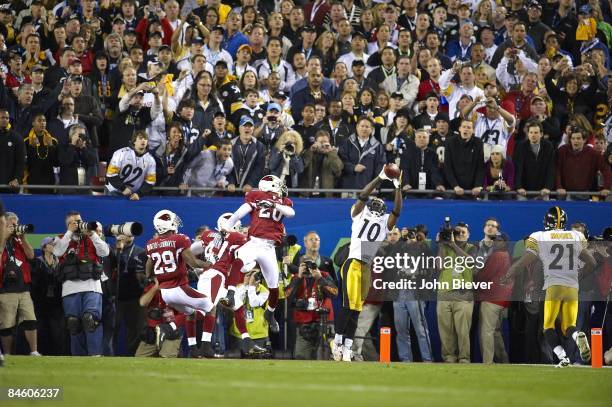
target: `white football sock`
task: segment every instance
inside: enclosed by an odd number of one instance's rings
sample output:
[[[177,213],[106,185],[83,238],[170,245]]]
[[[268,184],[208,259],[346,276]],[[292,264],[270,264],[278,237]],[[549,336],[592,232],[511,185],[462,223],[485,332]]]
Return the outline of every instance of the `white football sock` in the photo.
[[[566,353],[562,346],[561,345],[558,345],[554,348],[554,352],[557,356],[560,361],[566,357]]]
[[[347,337],[344,341],[344,344],[345,348],[350,349],[352,349],[353,339],[348,339]]]
[[[189,346],[193,346],[197,344],[196,338],[194,337],[189,337],[188,340],[188,344]]]
[[[211,342],[212,337],[212,333],[206,332],[202,332],[201,340],[204,342]]]
[[[343,341],[343,335],[337,334],[335,334],[334,341],[335,344],[339,346],[342,345]]]
[[[575,343],[577,340],[578,334],[579,332],[577,331],[575,331],[572,333],[572,337]]]

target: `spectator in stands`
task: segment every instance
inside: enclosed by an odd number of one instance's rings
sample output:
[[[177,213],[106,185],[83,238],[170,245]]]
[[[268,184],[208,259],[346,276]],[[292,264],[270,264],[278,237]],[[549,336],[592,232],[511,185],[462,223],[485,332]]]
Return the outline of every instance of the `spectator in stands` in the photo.
[[[475,85],[475,78],[473,68],[469,65],[456,62],[451,69],[444,71],[440,77],[439,82],[440,89],[442,93],[447,99],[449,107],[449,116],[451,120],[457,117],[460,113],[457,109],[457,104],[463,95],[469,95],[473,101],[476,97],[484,95],[484,91]],[[455,84],[451,84],[451,79],[457,74],[459,74],[460,82]]]
[[[526,40],[526,27],[525,23],[521,21],[517,21],[514,25],[512,29],[511,37],[499,45],[491,61],[491,66],[496,68],[505,54],[507,48],[515,49],[514,53],[519,53],[516,51],[522,50],[528,58],[534,61],[538,60],[538,55],[531,45]]]
[[[425,103],[425,109],[423,109],[421,114],[415,117],[413,121],[414,127],[418,129],[424,128],[422,129],[430,130],[436,127],[435,122],[437,116],[439,112],[439,99],[437,94],[433,91],[427,93],[423,99]]]
[[[527,139],[521,142],[515,147],[513,158],[515,170],[515,185],[518,195],[518,199],[525,199],[527,191],[540,191],[538,198],[548,200],[550,191],[555,189],[555,165],[554,148],[551,142],[543,138],[543,128],[541,123],[536,119],[530,119],[525,125]]]
[[[264,116],[260,119],[258,113],[256,118],[253,119],[257,126],[258,122],[262,123],[258,126],[254,132],[254,136],[265,145],[270,147],[278,141],[283,133],[287,131],[284,125],[281,123],[280,116],[282,109],[279,104],[273,102],[268,104],[264,114],[263,107],[258,109],[257,113],[261,112]],[[240,113],[239,109],[236,113]]]
[[[470,344],[470,333],[474,303],[474,296],[472,290],[438,288],[437,315],[438,326],[442,347],[441,351],[443,361],[447,363],[470,363],[471,359]],[[457,263],[460,256],[465,263],[476,255],[476,247],[468,243],[469,235],[468,225],[460,221],[455,226],[450,236],[450,241],[439,241],[438,256],[444,259],[454,258]],[[453,280],[472,281],[474,272],[473,267],[465,267],[462,273],[457,273],[454,267],[443,267],[440,271],[439,282],[447,282],[449,286],[453,287]]]
[[[136,351],[145,319],[144,313],[138,302],[145,284],[145,265],[143,261],[144,249],[134,244],[134,236],[117,235],[115,248],[109,255],[113,279],[116,288],[117,303],[114,338],[118,341],[120,329],[125,328],[125,344],[127,356],[133,356]]]
[[[271,174],[275,175],[285,182],[288,187],[294,188],[298,188],[298,180],[304,169],[304,162],[302,157],[303,143],[300,134],[294,131],[287,131],[281,135],[270,152],[269,167]]]
[[[69,185],[80,186],[89,185],[87,174],[88,169],[95,165],[97,160],[89,145],[85,126],[78,124],[70,126],[68,133],[68,139],[70,141],[66,144],[59,144],[58,149],[58,161],[60,169],[59,180],[59,185]],[[83,193],[87,191],[79,190],[67,190],[61,192],[67,194],[72,192]]]
[[[30,261],[34,260],[34,251],[24,235],[15,229],[19,219],[15,213],[7,211],[4,215],[6,223],[2,241],[0,245],[3,249],[0,256],[0,337],[4,351],[9,354],[14,353],[13,342],[13,336],[17,333],[15,328],[20,325],[23,330],[30,349],[30,356],[41,356],[38,350],[37,340],[36,319],[33,302],[30,293],[30,286],[32,281]]]
[[[126,147],[134,134],[139,130],[143,130],[161,113],[162,109],[161,102],[158,96],[158,91],[157,87],[146,82],[143,83],[128,91],[122,96],[118,106],[118,112],[115,116],[115,120],[113,124],[113,131],[110,138],[110,146],[111,151],[116,151],[121,148]],[[150,107],[142,105],[145,94],[145,90],[154,93],[154,104]]]
[[[481,140],[474,137],[474,132],[473,123],[469,120],[463,118],[459,130],[459,136],[447,139],[444,157],[444,172],[446,181],[448,186],[453,189],[456,197],[460,197],[464,196],[465,190],[470,190],[475,198],[481,193],[484,177],[484,158],[483,145]]]
[[[62,97],[60,103],[60,107],[58,116],[51,119],[49,121],[48,127],[50,132],[57,138],[60,145],[65,145],[71,143],[68,134],[69,128],[76,124],[80,124],[84,125],[84,123],[80,121],[78,115],[75,114],[75,99],[69,95],[68,96]],[[88,134],[85,139],[89,139]]]
[[[329,134],[324,130],[318,130],[315,137],[315,141],[309,148],[304,150],[302,157],[304,164],[304,172],[300,181],[300,187],[305,188],[312,188],[333,189],[338,185],[341,177],[344,164],[338,155],[338,150],[331,145]],[[325,196],[330,197],[334,194],[327,192]]]
[[[19,187],[23,179],[26,157],[26,150],[22,139],[10,126],[10,121],[8,109],[0,108],[0,184],[6,184],[10,185],[10,189],[0,189],[4,193],[15,193],[19,192]]]
[[[337,147],[341,144],[342,140],[347,139],[354,131],[354,125],[350,124],[347,119],[343,114],[343,103],[338,100],[330,100],[327,104],[327,115],[325,119],[320,122],[317,126],[318,130],[325,130],[330,136],[330,142],[332,146]]]
[[[309,71],[307,79],[308,86],[305,88],[300,90],[293,94],[292,99],[292,112],[295,123],[299,123],[302,119],[301,114],[304,105],[310,103],[314,104],[320,101],[330,102],[331,98],[331,95],[326,94],[322,88],[323,78],[320,67],[312,67]]]
[[[520,90],[509,91],[504,97],[501,103],[504,106],[513,106],[517,122],[516,126],[520,125],[531,116],[531,100],[535,95],[538,81],[537,74],[533,73],[526,73],[523,77]]]
[[[19,136],[26,137],[31,129],[33,119],[36,114],[46,114],[54,109],[58,102],[57,93],[54,93],[52,97],[38,105],[33,105],[34,91],[31,84],[24,84],[19,87],[16,100],[9,95],[2,81],[0,81],[0,105],[8,108],[11,119],[11,124]],[[67,94],[68,91],[66,85],[62,89],[63,94]]]
[[[411,72],[411,62],[409,57],[405,56],[400,56],[397,61],[396,72],[385,79],[380,86],[383,89],[389,94],[397,92],[403,94],[405,106],[410,109],[416,100],[419,87],[419,81]]]
[[[484,262],[484,266],[475,277],[475,281],[492,283],[489,289],[481,289],[476,292],[476,299],[480,301],[479,316],[480,345],[483,363],[508,363],[509,359],[505,348],[504,339],[501,331],[503,321],[510,303],[512,292],[512,283],[505,285],[500,284],[500,280],[505,276],[511,264],[508,248],[507,236],[502,234],[500,230],[500,223],[494,218],[489,218],[485,221],[484,230],[484,238],[479,242],[478,254]]]
[[[234,163],[234,169],[227,177],[228,184],[227,189],[230,193],[234,193],[237,189],[245,193],[250,191],[257,186],[260,179],[263,175],[263,170],[268,158],[265,154],[265,146],[253,136],[254,126],[253,120],[248,116],[243,116],[240,121],[239,126],[239,137],[233,140],[232,159]]]
[[[381,64],[377,67],[370,71],[370,72],[367,76],[368,81],[373,84],[378,88],[386,78],[392,75],[396,72],[396,59],[395,49],[391,46],[387,45],[379,51],[380,53]]]
[[[44,115],[40,113],[34,115],[31,129],[24,141],[26,149],[27,162],[24,183],[31,185],[55,185],[55,180],[54,168],[58,163],[58,141],[52,134],[47,131],[46,126],[47,121]],[[29,193],[46,193],[49,191],[42,189],[33,189]]]
[[[513,162],[507,159],[505,149],[500,145],[493,146],[488,160],[485,165],[485,177],[483,185],[486,190],[494,196],[498,193],[508,192],[514,189],[514,182],[515,172]]]
[[[100,237],[97,231],[91,231],[83,232],[79,227],[79,223],[83,220],[78,212],[72,211],[66,215],[67,232],[56,238],[53,252],[59,259],[60,278],[62,282],[62,296],[67,328],[71,336],[71,355],[76,356],[102,356],[102,328],[100,324],[102,317],[102,291],[100,280],[102,272],[101,267],[101,259],[109,255],[109,247]]]
[[[535,50],[538,54],[542,54],[544,50],[544,36],[546,32],[551,31],[551,28],[549,27],[541,21],[542,13],[542,5],[536,0],[532,0],[528,2],[527,12],[528,16],[527,27],[527,34],[533,41],[535,46]]]
[[[232,144],[230,140],[225,139],[219,141],[215,149],[206,149],[200,152],[189,164],[186,169],[182,182],[190,187],[219,188],[226,188],[228,185],[227,176],[232,172],[234,165],[231,157],[232,149]],[[211,192],[197,192],[196,194],[200,196],[211,196]],[[204,138],[211,132],[207,129]]]
[[[211,73],[206,71],[201,71],[195,79],[191,95],[196,102],[194,121],[196,127],[202,129],[211,128],[215,113],[219,111],[223,111],[223,106],[217,97],[216,92],[213,88],[213,78]]]
[[[547,140],[551,142],[554,146],[558,145],[561,140],[561,135],[560,122],[558,118],[550,114],[548,107],[550,101],[540,96],[534,96],[531,100],[530,104],[531,114],[530,119],[535,119],[542,125],[543,131],[543,137]],[[515,135],[515,140],[521,140],[525,138],[518,135]]]
[[[42,103],[43,101],[53,97],[52,94],[52,90],[44,86],[44,82],[45,68],[40,65],[35,65],[31,71],[32,88],[34,93],[32,104],[37,105]]]
[[[604,164],[603,157],[592,148],[586,145],[588,134],[584,129],[577,127],[570,128],[570,143],[559,148],[558,153],[556,169],[556,186],[557,192],[560,197],[564,197],[568,192],[575,191],[592,191],[598,189],[597,180],[597,172],[602,173],[603,184],[599,193],[602,197],[607,197],[612,184],[612,174],[608,165]],[[588,199],[588,196],[579,196],[572,199]]]
[[[344,163],[342,185],[346,189],[361,189],[373,179],[380,171],[385,163],[385,158],[384,147],[373,137],[374,131],[374,125],[370,118],[362,117],[357,121],[356,132],[343,141],[340,145],[338,154]]]
[[[439,170],[438,158],[436,152],[429,147],[429,132],[422,128],[415,131],[414,142],[408,142],[401,156],[400,167],[403,171],[403,175],[402,180],[403,184],[402,191],[407,192],[413,189],[419,190],[434,189],[441,191],[445,190],[442,176]],[[416,195],[422,198],[423,195]]]
[[[460,61],[469,61],[471,57],[471,49],[474,44],[473,42],[474,26],[472,20],[462,20],[459,25],[459,35],[457,40],[449,41],[446,47],[446,54],[453,62]]]

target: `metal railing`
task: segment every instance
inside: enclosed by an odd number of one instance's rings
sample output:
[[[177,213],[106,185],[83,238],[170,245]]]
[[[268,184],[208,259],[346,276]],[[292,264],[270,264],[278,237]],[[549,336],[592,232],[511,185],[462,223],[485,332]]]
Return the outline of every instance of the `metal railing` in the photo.
[[[61,185],[20,185],[18,189],[20,194],[27,194],[27,190],[55,190],[59,195],[63,191],[84,191],[81,195],[85,195],[89,192],[95,192],[97,196],[101,196],[106,188],[102,185],[89,185],[83,186]],[[302,188],[292,188],[288,190],[291,196],[299,195],[303,197],[323,197],[323,194],[330,193],[334,194],[334,197],[339,197],[352,199],[356,198],[361,189],[324,189]],[[229,193],[228,189],[213,187],[188,187],[184,189],[176,187],[154,187],[152,192],[177,192],[186,197],[191,197],[198,194],[205,193]],[[452,199],[457,197],[453,189],[441,191],[435,190],[418,190],[414,189],[403,193],[405,197],[416,196],[420,196],[437,197],[445,199]],[[599,196],[603,200],[611,200],[612,196],[602,197],[599,191],[568,191],[564,196],[552,190],[548,195],[549,198],[554,198],[559,196],[563,199],[571,200],[574,197],[582,197],[582,199],[594,196]],[[488,201],[489,196],[496,198],[513,199],[519,194],[515,191],[501,192],[490,192],[483,189],[478,197]],[[526,191],[526,197],[542,197],[541,191]],[[5,192],[9,190],[18,190],[7,184],[0,184],[0,191]],[[393,193],[394,189],[380,189],[379,193]],[[465,190],[464,196],[473,196],[472,190]],[[236,194],[242,191],[236,188]]]

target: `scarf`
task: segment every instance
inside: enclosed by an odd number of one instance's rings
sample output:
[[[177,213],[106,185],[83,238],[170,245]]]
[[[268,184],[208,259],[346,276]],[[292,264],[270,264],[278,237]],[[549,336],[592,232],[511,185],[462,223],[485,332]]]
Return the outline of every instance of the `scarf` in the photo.
[[[46,147],[50,147],[57,143],[57,139],[54,138],[47,130],[43,130],[43,140],[42,144]],[[34,130],[32,129],[24,141],[33,147],[36,147],[38,138]]]

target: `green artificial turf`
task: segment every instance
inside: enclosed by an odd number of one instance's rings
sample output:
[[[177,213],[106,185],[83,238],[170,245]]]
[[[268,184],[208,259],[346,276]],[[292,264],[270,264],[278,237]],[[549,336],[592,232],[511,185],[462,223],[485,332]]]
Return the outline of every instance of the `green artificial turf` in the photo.
[[[556,369],[551,366],[415,364],[349,363],[264,360],[200,360],[178,359],[171,360],[126,358],[9,357],[0,372],[0,387],[17,386],[63,386],[63,401],[23,401],[7,402],[3,394],[0,400],[2,406],[46,405],[95,406],[269,406],[393,406],[514,406],[563,407],[612,406],[612,369],[595,369],[579,367]]]

